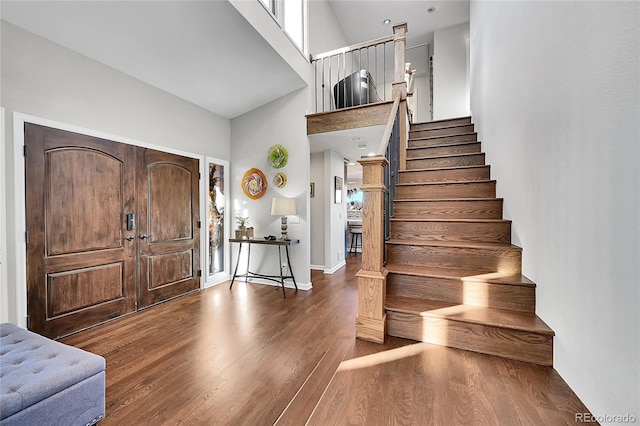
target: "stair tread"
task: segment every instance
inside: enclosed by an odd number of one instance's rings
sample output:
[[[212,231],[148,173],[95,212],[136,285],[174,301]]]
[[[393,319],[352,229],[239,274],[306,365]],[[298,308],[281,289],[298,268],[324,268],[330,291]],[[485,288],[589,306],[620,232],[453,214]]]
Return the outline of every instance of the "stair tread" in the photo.
[[[436,120],[427,121],[423,122],[415,122],[411,124],[413,126],[427,124],[431,124],[444,123],[457,120],[464,119],[471,119],[471,115],[463,115],[465,116],[454,117]]]
[[[439,135],[420,137],[411,137],[411,132],[424,132],[432,130],[438,130],[436,129],[425,129],[423,130],[413,130],[409,132],[409,136],[408,140],[409,142],[414,141],[427,141],[445,138],[457,137],[462,136],[467,136],[476,134],[478,132],[465,132],[455,133],[444,135]],[[472,141],[475,142],[480,142],[478,141]]]
[[[429,168],[419,169],[401,170],[397,172],[401,174],[405,173],[409,173],[429,171],[444,170],[454,170],[469,169],[482,168],[486,168],[491,167],[488,165],[470,165],[466,166],[453,166],[447,167]]]
[[[397,198],[392,201],[397,202],[445,202],[468,201],[503,201],[503,198],[461,198],[439,199],[397,199]]]
[[[415,147],[407,146],[406,150],[408,151],[413,150],[440,148],[452,147],[464,145],[478,144],[482,143],[479,141],[457,141],[459,142],[454,142],[446,143],[435,145],[423,146]],[[411,142],[411,139],[408,141]]]
[[[474,152],[470,153],[458,153],[445,155],[425,156],[409,158],[407,158],[407,161],[417,160],[432,159],[442,158],[457,157],[467,156],[474,155],[484,155],[484,153],[482,152]]]
[[[467,218],[459,219],[439,219],[417,218],[390,218],[390,222],[418,222],[431,223],[435,222],[456,223],[510,223],[513,221],[506,219],[465,219]]]
[[[536,315],[532,313],[495,308],[483,307],[431,300],[410,298],[401,296],[386,295],[385,309],[392,311],[439,318],[444,318],[449,320],[480,324],[553,336],[555,335],[554,331]]]
[[[509,243],[487,242],[472,242],[452,241],[430,240],[420,240],[414,239],[410,240],[400,239],[391,239],[386,241],[386,244],[399,245],[431,246],[444,247],[476,248],[483,249],[505,249],[522,251],[521,247]]]
[[[496,183],[496,180],[474,180],[472,181],[436,181],[418,182],[400,183],[396,183],[396,187],[399,186],[415,186],[438,185],[462,185],[488,183]]]
[[[397,265],[389,263],[384,267],[388,272],[398,274],[438,278],[464,279],[464,281],[485,282],[496,284],[515,285],[529,287],[536,287],[536,284],[522,274],[490,272],[466,269],[450,268],[420,266],[408,265]]]

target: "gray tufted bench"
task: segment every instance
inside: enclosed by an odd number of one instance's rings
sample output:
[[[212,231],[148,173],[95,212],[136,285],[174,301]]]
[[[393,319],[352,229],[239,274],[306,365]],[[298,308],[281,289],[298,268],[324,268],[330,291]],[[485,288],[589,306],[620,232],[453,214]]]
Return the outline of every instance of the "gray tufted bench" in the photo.
[[[0,325],[0,425],[78,425],[95,424],[105,416],[105,359],[99,356],[49,339],[7,323]]]

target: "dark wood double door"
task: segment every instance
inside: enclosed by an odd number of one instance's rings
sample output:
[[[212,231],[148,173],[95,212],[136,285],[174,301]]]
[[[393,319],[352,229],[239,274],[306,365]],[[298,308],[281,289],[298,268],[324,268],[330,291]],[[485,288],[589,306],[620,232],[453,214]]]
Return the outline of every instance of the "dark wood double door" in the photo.
[[[199,288],[199,181],[198,160],[149,149],[33,124],[25,124],[27,256],[27,288],[29,328],[43,335],[55,338],[86,328],[166,300]]]

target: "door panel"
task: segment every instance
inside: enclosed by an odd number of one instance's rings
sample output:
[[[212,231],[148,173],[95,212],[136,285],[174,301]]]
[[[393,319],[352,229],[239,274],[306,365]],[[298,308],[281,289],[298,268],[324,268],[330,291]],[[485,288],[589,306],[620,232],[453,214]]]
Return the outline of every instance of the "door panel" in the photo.
[[[139,216],[139,303],[142,308],[199,288],[199,233],[197,227],[199,212],[199,202],[198,195],[199,185],[198,160],[148,149],[144,149],[138,156],[138,189],[137,200]]]
[[[125,213],[134,211],[135,181],[135,147],[88,136],[32,124],[25,124],[26,168],[26,217],[29,240],[27,246],[27,289],[30,329],[49,337],[56,337],[68,334],[135,310],[136,298],[136,240],[126,241]]]
[[[199,212],[199,173],[198,160],[32,124],[25,124],[27,229],[29,237],[27,248],[27,292],[30,329],[46,336],[57,337],[68,334],[199,288],[199,232],[197,228]],[[126,216],[131,212],[139,219],[135,230],[127,231]]]
[[[94,250],[118,248],[122,246],[121,220],[123,208],[123,163],[118,159],[104,153],[84,148],[66,148],[47,150],[45,168],[45,178],[48,184],[45,200],[46,222],[46,247],[48,256],[85,252]]]

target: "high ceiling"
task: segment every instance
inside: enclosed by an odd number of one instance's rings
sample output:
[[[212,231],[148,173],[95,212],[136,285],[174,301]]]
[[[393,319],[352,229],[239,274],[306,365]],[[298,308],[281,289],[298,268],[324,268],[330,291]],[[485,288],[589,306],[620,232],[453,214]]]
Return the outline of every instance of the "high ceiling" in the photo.
[[[235,117],[302,87],[306,84],[228,1],[3,1],[0,12],[2,19],[191,102],[226,118]]]
[[[392,26],[399,23],[406,22],[408,26],[407,41],[407,47],[415,46],[433,41],[433,31],[469,21],[469,0],[440,0],[436,1],[426,0],[329,0],[333,11],[349,43],[354,44],[382,37],[392,33]],[[389,19],[391,23],[386,26],[382,24],[385,19]],[[429,8],[433,8],[432,13],[428,12]]]
[[[233,118],[300,88],[306,84],[227,0],[193,1],[180,0],[172,1],[18,1],[2,0],[0,11],[2,19],[191,102],[226,118]],[[407,47],[432,43],[434,30],[469,21],[469,0],[422,1],[392,0],[328,0],[349,44],[354,44],[391,34],[393,24],[406,22],[408,26]],[[375,150],[383,131],[378,127],[314,137],[311,142],[311,152],[332,149],[352,160]],[[368,146],[365,150],[358,148],[363,142]],[[390,26],[381,24],[386,19],[390,19]]]
[[[415,0],[411,1],[401,0],[329,0],[332,9],[350,45],[382,37],[391,34],[393,25],[403,22],[407,23],[407,48],[414,48],[407,51],[407,61],[412,62],[412,68],[418,71],[417,75],[424,74],[428,66],[428,50],[423,47],[425,43],[433,44],[433,31],[469,21],[469,0],[455,0],[435,1]],[[327,149],[333,149],[345,158],[353,161],[372,151],[376,151],[384,130],[383,126],[374,127],[322,134],[311,137],[311,152],[320,152]],[[361,165],[357,164],[347,167],[347,182],[358,182],[361,178]],[[385,19],[390,19],[390,25],[382,25]],[[363,143],[368,147],[363,150],[357,147]],[[433,7],[432,13],[427,11]]]

